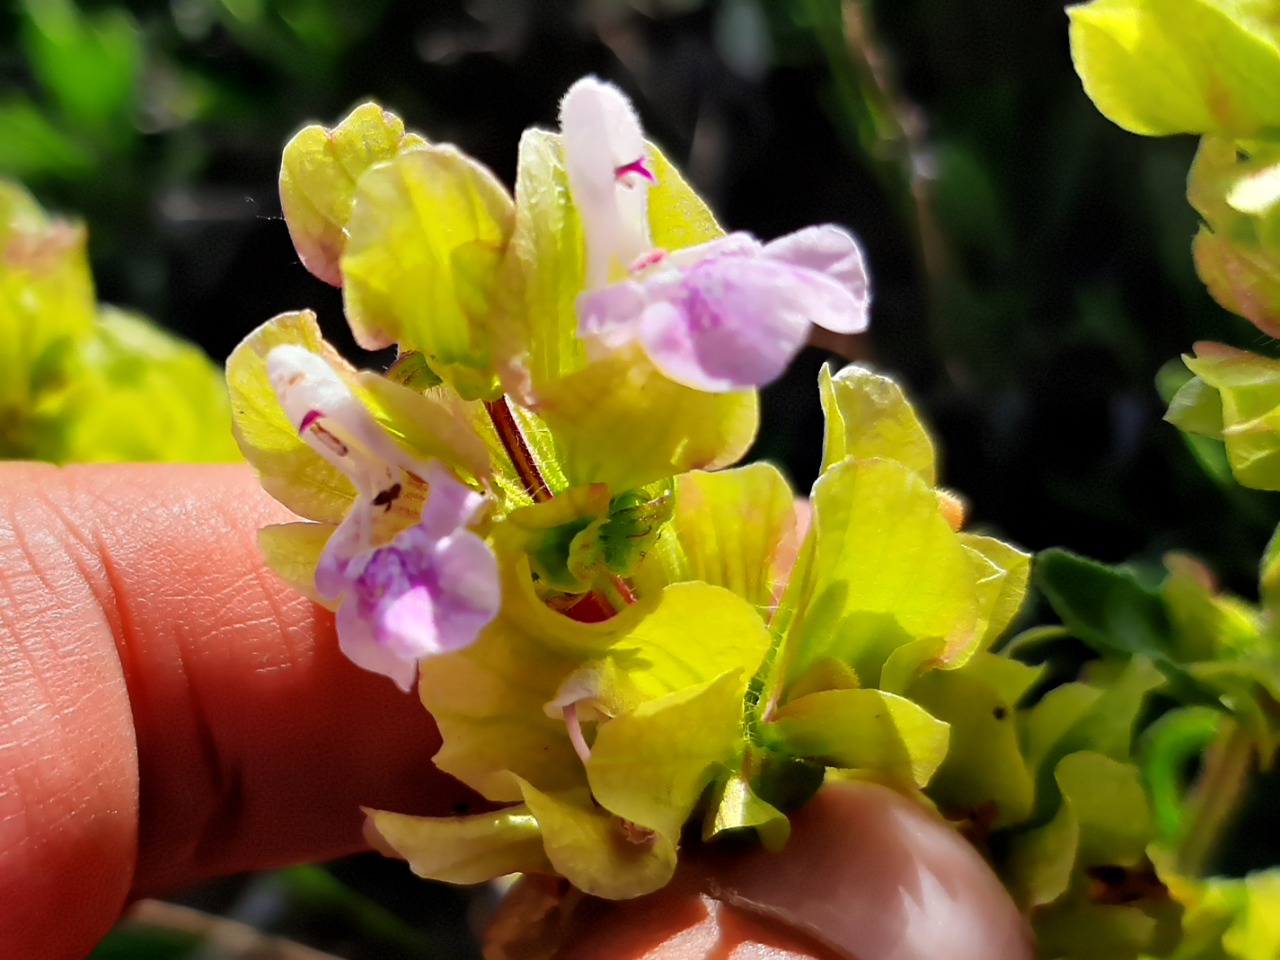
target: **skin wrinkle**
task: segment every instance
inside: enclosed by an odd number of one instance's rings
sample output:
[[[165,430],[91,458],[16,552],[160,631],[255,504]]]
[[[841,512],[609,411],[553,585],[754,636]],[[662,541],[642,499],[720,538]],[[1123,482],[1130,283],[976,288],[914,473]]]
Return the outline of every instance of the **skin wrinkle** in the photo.
[[[6,689],[0,712],[10,736],[0,743],[0,866],[0,904],[24,903],[29,910],[0,909],[0,944],[46,943],[52,938],[39,922],[52,907],[70,900],[90,907],[61,919],[57,936],[81,940],[96,933],[93,912],[115,913],[124,902],[132,869],[136,812],[136,764],[119,666],[110,649],[110,627],[96,599],[92,567],[84,563],[83,541],[68,531],[63,517],[48,505],[37,483],[26,497],[0,503],[0,567],[6,587],[0,607],[0,665]],[[99,737],[117,742],[119,749],[102,754],[96,748]],[[38,956],[33,949],[9,951],[12,956]]]
[[[0,905],[0,957],[82,957],[116,918],[126,898],[172,889],[215,874],[335,856],[363,849],[361,805],[425,815],[447,814],[455,803],[475,801],[470,793],[435,770],[430,760],[440,742],[433,723],[413,697],[401,697],[385,679],[363,674],[338,653],[331,614],[305,600],[264,569],[255,541],[257,528],[292,517],[264,494],[244,466],[104,466],[58,469],[46,465],[3,464],[0,472]]]

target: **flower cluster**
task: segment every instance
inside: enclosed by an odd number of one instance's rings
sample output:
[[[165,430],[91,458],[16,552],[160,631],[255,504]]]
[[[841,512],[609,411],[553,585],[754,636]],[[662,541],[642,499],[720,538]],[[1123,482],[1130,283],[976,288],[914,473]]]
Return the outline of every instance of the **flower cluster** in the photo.
[[[819,387],[827,421],[823,473],[811,492],[812,520],[801,535],[790,485],[767,463],[731,468],[753,441],[759,388],[779,375],[805,342],[811,323],[847,334],[867,326],[868,283],[859,244],[839,226],[815,226],[769,242],[724,231],[642,130],[629,101],[613,86],[586,77],[563,98],[559,133],[530,129],[521,140],[514,196],[464,153],[405,131],[399,119],[370,103],[333,128],[307,127],[286,148],[280,180],[286,219],[304,265],[342,290],[348,323],[365,347],[398,346],[398,358],[385,374],[355,371],[324,343],[311,313],[280,315],[250,335],[227,363],[238,442],[266,488],[304,520],[263,529],[260,544],[279,575],[336,612],[340,644],[353,661],[418,692],[443,736],[435,763],[497,805],[493,813],[431,820],[369,810],[369,831],[422,875],[468,883],[515,871],[557,873],[584,891],[607,897],[639,896],[668,882],[690,821],[700,821],[703,839],[750,831],[775,850],[787,840],[787,812],[829,776],[872,777],[949,810],[966,811],[990,799],[947,754],[951,728],[970,716],[960,681],[992,671],[986,651],[1016,613],[1025,589],[1029,557],[996,539],[964,532],[957,499],[936,487],[933,444],[895,383],[861,366],[823,375]],[[1028,813],[1024,771],[1004,816],[1012,822]],[[1002,680],[986,694],[1011,710],[1016,693]],[[1010,725],[994,732],[1012,745]]]

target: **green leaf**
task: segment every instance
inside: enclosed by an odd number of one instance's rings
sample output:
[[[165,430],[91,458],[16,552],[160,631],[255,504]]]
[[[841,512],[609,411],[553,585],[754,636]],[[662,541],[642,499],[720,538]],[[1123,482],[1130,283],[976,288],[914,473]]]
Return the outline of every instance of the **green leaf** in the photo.
[[[552,499],[516,509],[508,517],[507,529],[521,550],[528,554],[531,568],[540,584],[551,589],[571,593],[582,593],[590,588],[593,577],[582,577],[570,567],[569,559],[572,546],[579,536],[598,520],[606,516],[610,503],[609,489],[602,483],[560,491]]]
[[[929,783],[927,793],[947,815],[990,816],[993,829],[1023,822],[1033,810],[1034,782],[1019,747],[1016,707],[1019,700],[1042,671],[1003,657],[981,652],[959,670],[936,670],[925,673],[909,688],[908,696],[940,721],[950,724],[951,732],[946,758]]]
[[[1164,561],[1170,572],[1161,589],[1170,618],[1175,628],[1176,646],[1173,652],[1179,662],[1231,657],[1259,646],[1259,635],[1256,611],[1235,598],[1217,593],[1211,572],[1203,565],[1187,555],[1167,554]]]
[[[574,301],[584,284],[584,247],[580,220],[571,202],[559,136],[531,128],[521,136],[518,154],[513,227],[502,268],[496,303],[497,313],[489,331],[506,391],[520,397],[531,386],[536,389],[584,366],[586,357],[582,342],[578,339]]]
[[[273,347],[283,344],[297,344],[322,355],[338,369],[354,373],[323,339],[314,315],[310,310],[279,315],[249,334],[227,359],[226,374],[231,401],[234,437],[247,461],[254,467],[265,490],[300,517],[337,525],[342,520],[355,496],[355,489],[343,474],[310,448],[299,436],[282,409],[267,376],[265,358]]]
[[[143,63],[142,41],[133,18],[122,8],[108,8],[87,17],[69,0],[25,0],[22,39],[27,59],[40,84],[51,93],[69,120],[100,133],[119,133],[128,130]]]
[[[929,485],[935,484],[935,456],[932,441],[896,382],[861,365],[851,363],[833,376],[825,365],[819,375],[819,386],[826,423],[822,472],[850,455],[860,459],[877,458],[895,460],[918,472]]]
[[[1135,865],[1142,859],[1147,845],[1154,837],[1148,804],[1138,771],[1133,764],[1118,761],[1092,751],[1082,751],[1063,757],[1054,772],[1064,800],[1080,827],[1080,841],[1076,859],[1079,865]]]
[[[607,810],[628,821],[656,832],[658,838],[674,844],[706,787],[730,767],[742,744],[742,693],[745,682],[740,669],[641,704],[632,711],[600,725],[586,769],[593,797]]]
[[[585,784],[582,765],[569,740],[564,719],[545,710],[575,671],[632,632],[658,601],[644,598],[608,620],[596,623],[577,622],[549,607],[535,592],[526,557],[511,553],[501,537],[494,538],[502,576],[502,607],[498,616],[469,648],[430,659],[420,672],[419,691],[423,703],[436,722],[444,744],[435,758],[435,765],[495,801],[520,801],[516,776],[552,793]]]
[[[766,729],[777,735],[783,748],[797,756],[813,759],[838,768],[872,771],[915,783],[920,788],[928,783],[946,755],[950,726],[910,700],[880,690],[848,689],[818,692],[790,701],[776,711]]]
[[[1166,849],[1177,849],[1173,845],[1182,837],[1184,796],[1187,786],[1187,771],[1193,760],[1199,759],[1204,750],[1216,737],[1227,718],[1220,710],[1196,706],[1171,710],[1152,723],[1142,734],[1138,755],[1152,810],[1152,817],[1158,838]]]
[[[1184,432],[1221,440],[1223,429],[1222,403],[1218,392],[1194,375],[1178,389],[1169,403],[1164,419]]]
[[[0,100],[0,169],[11,175],[27,179],[49,176],[80,178],[92,173],[96,167],[94,158],[89,148],[47,117],[37,106],[21,96],[6,94]]]
[[[705,842],[727,833],[749,829],[755,830],[766,850],[778,854],[785,846],[790,834],[790,823],[785,814],[755,794],[746,775],[738,773],[720,781],[708,807],[702,835]]]
[[[668,561],[670,581],[700,580],[713,585],[722,586],[762,609],[773,605],[781,572],[777,568],[777,550],[793,535],[796,527],[795,496],[783,475],[770,464],[763,462],[713,473],[694,471],[676,477],[675,513],[664,538],[664,559]]]
[[[554,435],[566,477],[572,486],[603,482],[613,491],[626,491],[694,469],[714,469],[732,464],[744,454],[754,439],[758,424],[758,400],[755,392],[705,393],[668,380],[633,344],[541,388],[535,409]],[[619,436],[627,439],[625,447],[617,446]]]
[[[240,459],[231,434],[231,416],[223,374],[201,350],[142,317],[106,307],[96,324],[93,337],[81,344],[75,380],[67,397],[63,457],[72,462],[113,461],[170,461],[203,462],[234,461]]]
[[[1052,821],[1014,839],[1009,862],[1011,885],[1024,903],[1034,906],[1050,903],[1066,893],[1073,871],[1093,866],[1129,866],[1139,863],[1153,835],[1149,809],[1137,769],[1132,765],[1088,750],[1065,755],[1055,767],[1054,776],[1063,801]]]
[[[826,657],[841,660],[853,667],[865,686],[877,686],[884,660],[897,648],[919,638],[943,639],[940,661],[958,665],[974,651],[984,625],[980,621],[975,584],[978,569],[960,539],[941,516],[935,494],[918,473],[895,461],[847,459],[828,470],[815,484],[812,497],[813,518],[809,536],[813,551],[811,571],[786,635],[781,655],[784,685],[800,676],[812,664]],[[802,576],[806,565],[798,563],[797,569]]]
[[[1280,50],[1273,16],[1269,18],[1266,4],[1233,0],[1098,0],[1069,8],[1072,57],[1088,94],[1100,111],[1118,125],[1138,134],[1216,133],[1244,139],[1280,127]]]
[[[1101,653],[1145,654],[1165,660],[1174,645],[1171,622],[1158,591],[1144,584],[1131,568],[1106,566],[1057,547],[1037,554],[1034,568],[1036,583],[1064,624],[1076,637]]]
[[[655,248],[672,251],[714,240],[725,234],[711,211],[659,149],[651,143],[647,143],[647,154],[657,183],[648,190],[648,216],[652,241]]]
[[[757,610],[729,590],[699,582],[673,584],[662,591],[652,611],[618,639],[610,653],[637,698],[651,699],[704,683],[731,672],[739,672],[739,697],[769,648],[770,635]],[[630,705],[618,704],[619,711]]]
[[[548,873],[552,869],[543,848],[542,830],[527,805],[518,805],[488,813],[448,818],[417,817],[366,808],[367,826],[376,832],[375,845],[381,840],[406,861],[417,876],[448,883],[467,884],[481,883],[507,874],[526,872]]]
[[[1148,958],[1156,951],[1160,920],[1135,906],[1091,903],[1076,897],[1064,909],[1054,908],[1036,912],[1033,925],[1038,949],[1044,951],[1043,955],[1066,960],[1129,960],[1136,957]],[[1212,957],[1198,957],[1197,960],[1212,960]]]
[[[674,509],[671,485],[663,484],[659,490],[642,489],[624,492],[608,501],[608,514],[591,523],[573,538],[569,546],[567,566],[581,582],[590,582],[597,577],[613,575],[629,578],[659,539],[664,526],[671,519]]]
[[[422,352],[433,371],[466,399],[495,399],[499,393],[484,325],[493,307],[495,285],[513,224],[513,204],[500,182],[485,168],[450,146],[430,146],[405,151],[363,172],[357,183],[340,264],[347,316],[359,344],[373,350],[393,343]]]
[[[1091,681],[1068,683],[1049,692],[1026,713],[1021,729],[1022,751],[1028,767],[1037,778],[1035,821],[1041,821],[1056,808],[1059,794],[1054,772],[1061,758],[1078,751],[1092,751],[1123,763],[1131,756],[1135,726],[1149,694],[1163,682],[1160,672],[1145,657],[1136,657],[1122,666],[1112,662],[1095,663],[1100,675]]]
[[[608,899],[630,899],[660,889],[670,881],[676,866],[676,844],[660,835],[632,836],[618,819],[595,805],[586,790],[546,794],[522,780],[520,784],[527,805],[542,830],[546,855],[557,872],[583,893]]]
[[[363,371],[356,376],[357,391],[381,425],[406,448],[422,459],[437,458],[462,477],[482,483],[490,479],[492,472],[489,449],[466,419],[458,415],[459,400],[445,390],[420,391],[397,383],[375,372]]]
[[[540,644],[505,606],[503,611],[470,647],[432,659],[420,670],[419,691],[422,702],[435,721],[444,744],[434,758],[435,765],[492,800],[510,802],[523,798],[516,778],[527,779],[552,792],[584,785],[582,766],[570,742],[563,719],[548,717],[543,708],[578,664],[578,658],[551,650]]]
[[[1280,611],[1280,525],[1272,534],[1265,550],[1260,564],[1259,585],[1259,593],[1264,609],[1274,616]]]
[[[1243,901],[1230,926],[1222,935],[1222,946],[1228,955],[1239,960],[1268,960],[1280,954],[1280,871],[1266,871],[1253,874],[1235,883],[1244,886]],[[1219,880],[1210,883],[1232,883]]]
[[[361,104],[331,130],[314,124],[296,134],[284,148],[279,180],[281,203],[290,234],[304,266],[317,277],[336,286],[343,284],[339,261],[347,243],[346,230],[360,176],[373,165],[390,159],[403,151],[426,146],[426,141],[414,133],[406,134],[402,120],[373,102]]]
[[[1217,391],[1221,400],[1223,426],[1222,435],[1233,474],[1242,485],[1257,489],[1280,490],[1280,362],[1218,344],[1199,343],[1194,357],[1184,357],[1187,366],[1209,387]]]

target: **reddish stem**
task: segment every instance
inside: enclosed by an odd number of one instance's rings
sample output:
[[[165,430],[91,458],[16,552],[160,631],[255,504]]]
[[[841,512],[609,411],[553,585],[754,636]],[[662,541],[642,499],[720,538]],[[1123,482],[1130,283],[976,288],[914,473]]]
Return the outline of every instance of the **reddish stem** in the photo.
[[[535,502],[547,502],[554,497],[540,471],[505,396],[501,396],[495,400],[484,403],[498,437],[524,487]],[[583,622],[598,622],[619,611],[615,603],[593,591],[574,607],[564,611],[568,615]],[[625,606],[636,602],[636,595],[622,577],[611,575],[612,584]]]
[[[529,494],[535,502],[546,502],[553,496],[541,474],[505,397],[501,396],[494,401],[485,401],[485,405],[498,437],[510,459],[517,474]]]

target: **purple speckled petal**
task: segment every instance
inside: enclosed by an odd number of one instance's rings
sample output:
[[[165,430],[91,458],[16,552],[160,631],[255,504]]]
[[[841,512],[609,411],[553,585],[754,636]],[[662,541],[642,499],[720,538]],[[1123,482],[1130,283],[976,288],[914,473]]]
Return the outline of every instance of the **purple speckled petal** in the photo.
[[[856,240],[846,232],[831,224],[806,228],[773,241],[764,247],[764,255],[771,259],[809,270],[828,278],[843,287],[850,296],[853,309],[847,312],[819,312],[810,318],[813,323],[839,333],[856,333],[866,329],[868,323],[869,283],[862,251]]]
[[[643,315],[640,339],[652,361],[669,378],[699,390],[715,392],[760,386],[777,379],[807,340],[809,322],[815,309],[812,273],[760,258],[722,258],[702,262],[685,276],[681,297],[650,308]],[[839,295],[847,296],[835,283],[825,281]]]
[[[417,669],[416,660],[405,659],[378,642],[373,624],[362,612],[358,603],[354,597],[348,597],[338,610],[336,621],[340,650],[356,665],[368,671],[389,677],[402,691],[407,692],[412,688]]]
[[[374,614],[376,635],[380,646],[397,657],[412,661],[443,652],[437,621],[438,599],[428,584],[418,583],[390,597],[378,607]]]
[[[501,601],[497,561],[483,540],[465,528],[483,503],[485,498],[457,480],[445,467],[433,461],[422,471],[430,489],[421,521],[399,532],[390,543],[369,550],[366,524],[372,522],[372,504],[359,500],[324,549],[317,567],[316,587],[325,597],[343,597],[337,620],[340,647],[360,667],[388,676],[406,691],[411,686],[419,659],[467,647],[496,615]]]

